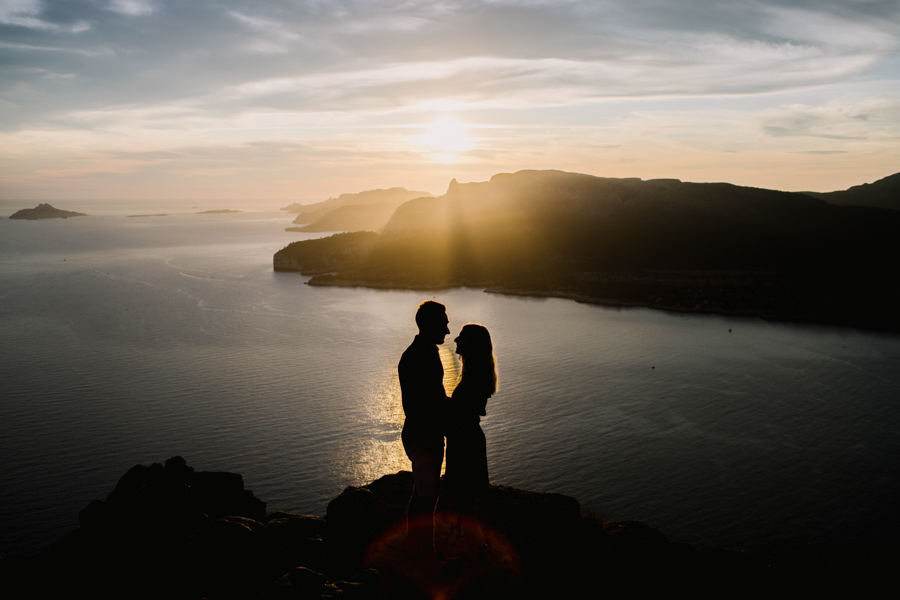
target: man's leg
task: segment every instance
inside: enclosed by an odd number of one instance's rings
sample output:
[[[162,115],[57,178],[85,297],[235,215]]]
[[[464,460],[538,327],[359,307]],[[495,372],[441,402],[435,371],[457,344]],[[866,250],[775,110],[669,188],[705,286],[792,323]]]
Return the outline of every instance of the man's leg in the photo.
[[[440,486],[440,472],[443,456],[428,452],[421,452],[412,462],[412,468],[415,481],[415,486],[408,507],[408,540],[412,551],[423,554],[426,558],[436,558],[433,539],[434,533],[434,511],[438,498]]]

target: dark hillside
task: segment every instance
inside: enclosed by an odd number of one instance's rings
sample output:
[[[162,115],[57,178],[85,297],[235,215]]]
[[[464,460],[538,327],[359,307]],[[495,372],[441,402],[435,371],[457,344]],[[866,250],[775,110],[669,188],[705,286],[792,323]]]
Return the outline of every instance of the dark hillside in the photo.
[[[312,223],[299,227],[288,227],[286,231],[315,232],[340,231],[377,231],[387,222],[400,203],[395,202],[361,205],[351,205],[343,206],[324,212]]]
[[[806,194],[833,204],[847,206],[862,206],[900,210],[900,172],[874,182],[852,187],[846,190],[825,193],[811,192],[803,192]]]
[[[592,302],[650,306],[675,310],[748,314],[777,319],[837,323],[900,331],[900,283],[895,265],[900,255],[900,213],[883,209],[837,206],[804,194],[742,187],[724,183],[701,184],[667,180],[612,179],[555,171],[524,171],[494,176],[489,182],[462,184],[453,181],[444,197],[410,200],[396,210],[370,253],[354,265],[312,280],[311,284],[433,288],[466,285],[511,293],[561,295]]]
[[[765,553],[721,548],[700,548],[668,539],[664,533],[637,521],[608,522],[583,512],[574,497],[492,485],[476,498],[475,513],[489,545],[476,561],[466,561],[459,516],[444,498],[435,513],[435,543],[445,560],[433,570],[407,551],[405,516],[414,483],[410,471],[388,474],[361,487],[348,487],[329,503],[325,517],[266,511],[266,504],[245,487],[241,474],[196,471],[177,455],[163,464],[137,465],[126,473],[105,500],[94,500],[79,515],[79,528],[36,556],[0,556],[0,598],[18,600],[90,597],[94,599],[147,598],[197,600],[298,600],[347,598],[373,600],[603,598],[717,600],[721,598],[755,600],[886,597],[883,591],[896,582],[897,542],[876,540],[855,549],[837,545],[775,544]]]

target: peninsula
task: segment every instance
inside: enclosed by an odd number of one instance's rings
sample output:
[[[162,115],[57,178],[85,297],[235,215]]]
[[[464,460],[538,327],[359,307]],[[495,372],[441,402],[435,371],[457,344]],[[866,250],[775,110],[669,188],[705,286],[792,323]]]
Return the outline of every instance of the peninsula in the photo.
[[[83,216],[87,216],[86,214],[77,212],[58,209],[47,203],[40,203],[37,207],[30,209],[23,209],[18,211],[9,217],[11,219],[16,219],[33,220],[55,218],[64,218]]]
[[[853,188],[853,205],[839,205],[809,194],[743,187],[725,183],[689,183],[676,180],[619,179],[556,171],[522,171],[496,175],[486,182],[459,184],[453,180],[444,196],[415,198],[400,205],[377,234],[341,233],[325,239],[294,242],[273,255],[273,268],[313,275],[308,284],[423,289],[478,287],[490,292],[537,296],[555,296],[614,306],[642,306],[666,310],[755,316],[772,320],[825,323],[900,332],[900,276],[895,266],[900,262],[900,211],[884,207],[880,200],[890,187],[900,197],[900,178],[893,176],[874,184]],[[867,202],[868,194],[878,194],[877,202]]]
[[[378,231],[386,224],[396,209],[406,201],[422,197],[434,197],[430,193],[422,191],[413,191],[400,187],[387,189],[376,189],[353,194],[342,194],[336,198],[330,198],[324,201],[307,205],[295,204],[281,209],[297,214],[293,222],[302,227],[289,227],[285,231],[311,232],[344,231],[355,231],[359,230]]]
[[[136,465],[125,474],[105,500],[94,500],[79,515],[79,528],[36,556],[0,556],[0,598],[76,598],[88,591],[91,598],[171,598],[219,600],[359,599],[424,600],[429,598],[510,600],[556,598],[631,598],[636,600],[666,598],[739,599],[875,598],[892,585],[898,557],[896,541],[879,542],[849,551],[836,546],[782,545],[761,553],[721,548],[700,548],[669,540],[663,532],[636,521],[611,522],[582,511],[576,498],[493,485],[476,500],[475,517],[481,522],[489,549],[474,563],[462,559],[463,543],[458,517],[445,501],[438,502],[435,541],[446,560],[438,572],[430,572],[405,550],[405,514],[414,483],[409,470],[387,475],[363,486],[347,488],[329,503],[325,517],[266,511],[266,504],[245,488],[241,474],[196,471],[177,455],[163,464]]]

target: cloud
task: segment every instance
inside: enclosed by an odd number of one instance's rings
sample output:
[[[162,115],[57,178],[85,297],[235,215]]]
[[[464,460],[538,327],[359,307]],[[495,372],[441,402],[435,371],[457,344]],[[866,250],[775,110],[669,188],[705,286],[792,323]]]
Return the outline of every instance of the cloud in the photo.
[[[9,23],[16,19],[22,18],[33,17],[40,12],[40,5],[38,0],[4,0],[0,5],[0,22],[5,23]]]
[[[0,27],[5,26],[13,28],[44,30],[59,32],[82,33],[90,28],[89,23],[83,20],[63,24],[41,19],[42,3],[38,0],[4,0],[0,5]]]
[[[0,16],[6,27],[0,95],[19,108],[2,125],[8,129],[67,110],[203,99],[220,93],[236,97],[235,113],[254,105],[285,110],[312,111],[404,108],[442,99],[511,106],[565,105],[590,99],[617,97],[720,95],[764,93],[828,84],[858,75],[896,46],[897,4],[884,2],[730,2],[687,1],[678,3],[648,1],[548,2],[481,1],[449,2],[336,0],[329,3],[227,0],[214,4],[160,0],[155,1],[121,0],[100,5],[86,0],[15,1]],[[63,88],[40,73],[72,73],[75,79]],[[288,88],[265,90],[280,81]]]
[[[170,160],[177,159],[183,156],[181,153],[169,151],[118,151],[114,152],[109,152],[108,155],[113,158],[120,158],[144,161],[151,161]]]
[[[294,41],[300,39],[301,35],[279,20],[245,14],[238,11],[230,11],[228,15],[236,20],[258,35],[258,37],[245,42],[245,47],[251,51],[265,53],[285,53],[290,51]]]
[[[149,0],[110,0],[108,5],[109,10],[129,16],[143,16],[153,13],[155,9],[155,3]]]
[[[807,152],[797,144],[829,139],[828,151],[844,152],[850,143],[895,144],[900,116],[891,98],[897,96],[900,4],[893,0],[391,0],[0,0],[0,131],[28,165],[65,152],[90,154],[100,170],[104,160],[140,168],[164,169],[196,158],[188,149],[220,149],[224,158],[244,152],[254,167],[264,169],[261,147],[270,149],[269,159],[322,157],[373,164],[379,156],[407,166],[415,155],[402,145],[444,111],[481,125],[481,145],[466,155],[502,164],[513,156],[538,167],[554,156],[602,154],[609,161],[635,161],[628,147],[656,147],[677,153],[699,148],[713,153],[741,152],[752,146]],[[864,95],[854,95],[862,82],[875,82]]]
[[[841,140],[900,140],[900,101],[893,99],[879,99],[875,98],[848,102],[837,101],[821,105],[785,105],[772,110],[760,121],[760,128],[763,135],[769,137],[802,137]]]

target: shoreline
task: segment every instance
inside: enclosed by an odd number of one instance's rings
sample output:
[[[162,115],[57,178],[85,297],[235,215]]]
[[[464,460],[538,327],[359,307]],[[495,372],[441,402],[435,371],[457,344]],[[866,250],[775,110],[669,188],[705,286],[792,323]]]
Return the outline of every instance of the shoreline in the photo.
[[[702,307],[637,301],[621,298],[599,297],[574,291],[522,289],[481,283],[461,284],[442,283],[438,284],[414,284],[390,282],[371,282],[361,279],[334,279],[332,274],[314,274],[305,285],[324,287],[356,287],[383,290],[436,291],[456,289],[472,289],[491,294],[532,298],[555,298],[571,300],[580,303],[619,309],[626,308],[642,308],[674,313],[758,319],[772,323],[803,325],[814,325],[847,328],[893,336],[900,336],[900,327],[881,324],[869,324],[850,321],[838,318],[817,318],[794,314],[776,314],[758,309],[730,309],[723,307]]]
[[[612,308],[643,308],[673,313],[758,319],[766,322],[801,325],[814,325],[849,328],[891,335],[900,335],[900,330],[886,327],[874,327],[837,319],[829,320],[806,318],[799,316],[780,316],[753,309],[740,309],[730,310],[726,308],[705,309],[683,306],[637,302],[611,298],[598,298],[574,292],[548,291],[532,291],[501,288],[484,289],[484,292],[502,295],[528,297],[548,297],[569,299],[579,303],[596,305]]]

